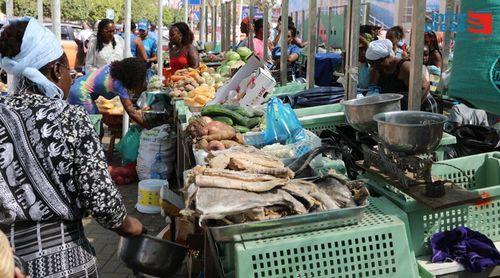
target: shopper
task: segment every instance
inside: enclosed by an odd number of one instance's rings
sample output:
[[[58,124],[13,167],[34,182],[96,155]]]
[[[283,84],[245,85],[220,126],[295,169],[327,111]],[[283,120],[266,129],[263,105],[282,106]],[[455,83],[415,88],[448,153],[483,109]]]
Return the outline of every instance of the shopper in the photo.
[[[141,38],[135,35],[136,29],[136,24],[133,22],[131,22],[130,46],[131,50],[131,54],[133,57],[137,57],[144,61],[148,60],[147,59],[147,55],[142,41]]]
[[[143,225],[136,219],[128,216],[120,194],[111,179],[104,153],[88,116],[82,108],[70,105],[62,99],[68,94],[71,83],[67,59],[55,35],[32,18],[26,18],[12,22],[2,29],[0,37],[0,54],[2,58],[0,65],[16,78],[16,87],[8,97],[1,97],[0,123],[1,151],[0,172],[4,179],[0,180],[2,191],[0,195],[0,228],[10,239],[16,255],[27,262],[31,278],[48,277],[63,277],[62,273],[71,273],[71,277],[98,277],[98,272],[94,250],[85,236],[82,218],[87,211],[104,227],[124,236],[135,236],[143,233]]]
[[[443,67],[442,66],[442,54],[438,43],[438,39],[436,35],[436,33],[431,31],[432,32],[425,32],[424,38],[426,46],[427,44],[429,48],[429,60],[428,65],[431,66],[435,66],[439,68]]]
[[[368,89],[369,85],[370,77],[370,66],[367,61],[365,56],[370,42],[372,38],[371,34],[362,33],[359,38],[359,42],[358,65],[358,87],[361,89]]]
[[[390,40],[386,39],[374,41],[370,43],[365,55],[368,62],[372,68],[370,81],[370,85],[377,85],[380,89],[380,93],[396,93],[403,94],[402,109],[407,110],[410,73],[410,60],[397,58],[392,53],[393,46]],[[425,69],[423,79],[422,90],[423,92],[421,110],[432,112],[437,112],[437,104],[436,102],[429,93],[430,86],[428,74],[427,70],[424,65],[423,69]]]
[[[113,21],[108,19],[102,19],[98,25],[96,37],[90,40],[89,45],[89,49],[87,53],[85,68],[87,74],[92,72],[103,66],[108,64],[114,61],[118,61],[124,59],[124,50],[125,44],[123,38],[115,34],[115,25]]]
[[[404,59],[408,58],[406,42],[404,40],[405,36],[403,28],[400,26],[394,26],[387,31],[386,35],[386,39],[390,40],[393,46],[393,50],[395,55],[395,57],[399,58]]]
[[[189,68],[187,67],[196,68],[199,66],[199,56],[198,52],[196,48],[193,44],[194,39],[194,35],[185,22],[179,22],[172,25],[169,31],[169,37],[170,41],[169,44],[170,64],[172,72],[173,73],[180,69]]]
[[[158,62],[157,61],[157,50],[158,52],[157,44],[156,40],[152,38],[147,34],[149,34],[148,27],[148,23],[145,21],[139,21],[138,24],[137,28],[139,32],[139,36],[142,41],[142,43],[146,52],[148,68],[150,68],[152,63]]]
[[[106,99],[111,99],[118,96],[127,114],[136,122],[144,127],[148,127],[143,118],[142,110],[136,110],[130,98],[132,94],[139,93],[146,89],[146,64],[138,58],[127,58],[121,61],[116,61],[104,66],[97,70],[76,80],[71,87],[68,102],[72,104],[83,106],[89,114],[100,114],[95,101],[100,95]]]

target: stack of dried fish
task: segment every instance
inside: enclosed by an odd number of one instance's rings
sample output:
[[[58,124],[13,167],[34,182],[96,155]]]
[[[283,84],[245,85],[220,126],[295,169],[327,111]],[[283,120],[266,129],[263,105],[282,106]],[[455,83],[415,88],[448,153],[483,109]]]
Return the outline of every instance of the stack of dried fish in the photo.
[[[241,223],[247,221],[271,219],[293,214],[304,214],[310,212],[324,211],[360,205],[366,201],[369,194],[361,181],[346,181],[340,176],[333,173],[328,176],[320,178],[313,182],[293,179],[294,173],[277,158],[265,154],[257,149],[249,147],[237,147],[230,149],[210,154],[208,158],[208,166],[197,166],[189,173],[185,190],[186,210],[182,213],[200,215],[200,221],[214,219],[223,224]]]

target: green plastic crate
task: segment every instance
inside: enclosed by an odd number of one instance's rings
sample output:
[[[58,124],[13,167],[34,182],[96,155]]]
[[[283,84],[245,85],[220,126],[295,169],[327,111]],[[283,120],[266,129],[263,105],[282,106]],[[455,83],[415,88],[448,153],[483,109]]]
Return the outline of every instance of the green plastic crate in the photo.
[[[101,131],[102,115],[100,114],[90,114],[89,117],[92,124],[93,125],[96,132],[98,135],[102,132]]]
[[[267,277],[390,277],[418,277],[418,270],[415,258],[409,248],[405,223],[396,216],[387,214],[385,208],[402,213],[398,208],[385,198],[371,198],[371,204],[365,212],[363,220],[356,225],[307,233],[271,238],[263,240],[248,241],[233,243],[218,244],[219,257],[224,273],[224,277],[250,277],[254,278]]]
[[[330,113],[320,114],[299,117],[299,120],[304,128],[310,131],[319,135],[323,130],[335,130],[337,125],[344,123],[346,121],[345,117],[344,112],[334,112]]]
[[[269,99],[273,97],[284,95],[293,95],[299,92],[301,92],[307,89],[307,84],[303,83],[299,83],[292,82],[288,83],[284,86],[276,86],[273,93],[269,94],[266,99]]]
[[[446,209],[434,211],[420,204],[411,197],[385,182],[381,179],[367,173],[363,177],[369,179],[369,184],[371,189],[391,200],[407,214],[411,230],[411,245],[417,256],[429,254],[430,252],[428,241],[434,233],[453,229],[459,226],[466,226],[484,234],[494,241],[500,240],[500,226],[498,222],[500,215],[500,152],[492,152],[443,161],[439,162],[455,166],[464,171],[466,175],[454,168],[445,165],[435,164],[432,169],[433,176],[437,176],[454,182],[473,192],[477,192],[483,196],[490,197],[480,204],[461,205]]]

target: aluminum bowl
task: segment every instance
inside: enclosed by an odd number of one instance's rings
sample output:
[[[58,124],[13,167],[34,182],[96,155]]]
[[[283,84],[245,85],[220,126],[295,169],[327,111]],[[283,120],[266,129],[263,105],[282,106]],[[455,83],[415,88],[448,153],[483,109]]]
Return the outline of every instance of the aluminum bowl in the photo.
[[[412,111],[398,111],[394,112],[387,112],[378,114],[373,117],[378,125],[378,135],[385,147],[391,151],[411,155],[433,152],[438,146],[441,140],[443,133],[443,127],[448,118],[442,115],[428,112]]]
[[[127,238],[121,237],[119,242],[118,251],[119,256],[126,266],[138,272],[159,277],[165,277],[176,273],[181,266],[185,256],[187,253],[187,248],[178,244],[148,235],[142,235],[135,237]]]
[[[368,132],[377,130],[377,125],[373,118],[374,115],[384,112],[397,111],[401,110],[401,105],[400,101],[404,96],[400,94],[383,94],[379,95],[370,96],[359,99],[356,99],[340,102],[345,108],[345,115],[348,123],[354,128],[359,131]]]

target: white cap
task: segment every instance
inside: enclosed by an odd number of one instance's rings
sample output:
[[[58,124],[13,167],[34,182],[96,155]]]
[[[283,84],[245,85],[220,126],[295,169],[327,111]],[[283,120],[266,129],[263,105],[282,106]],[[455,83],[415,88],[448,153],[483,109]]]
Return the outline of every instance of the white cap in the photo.
[[[389,56],[392,52],[393,45],[391,41],[387,39],[381,39],[370,42],[370,43],[365,55],[367,60],[375,61]]]

